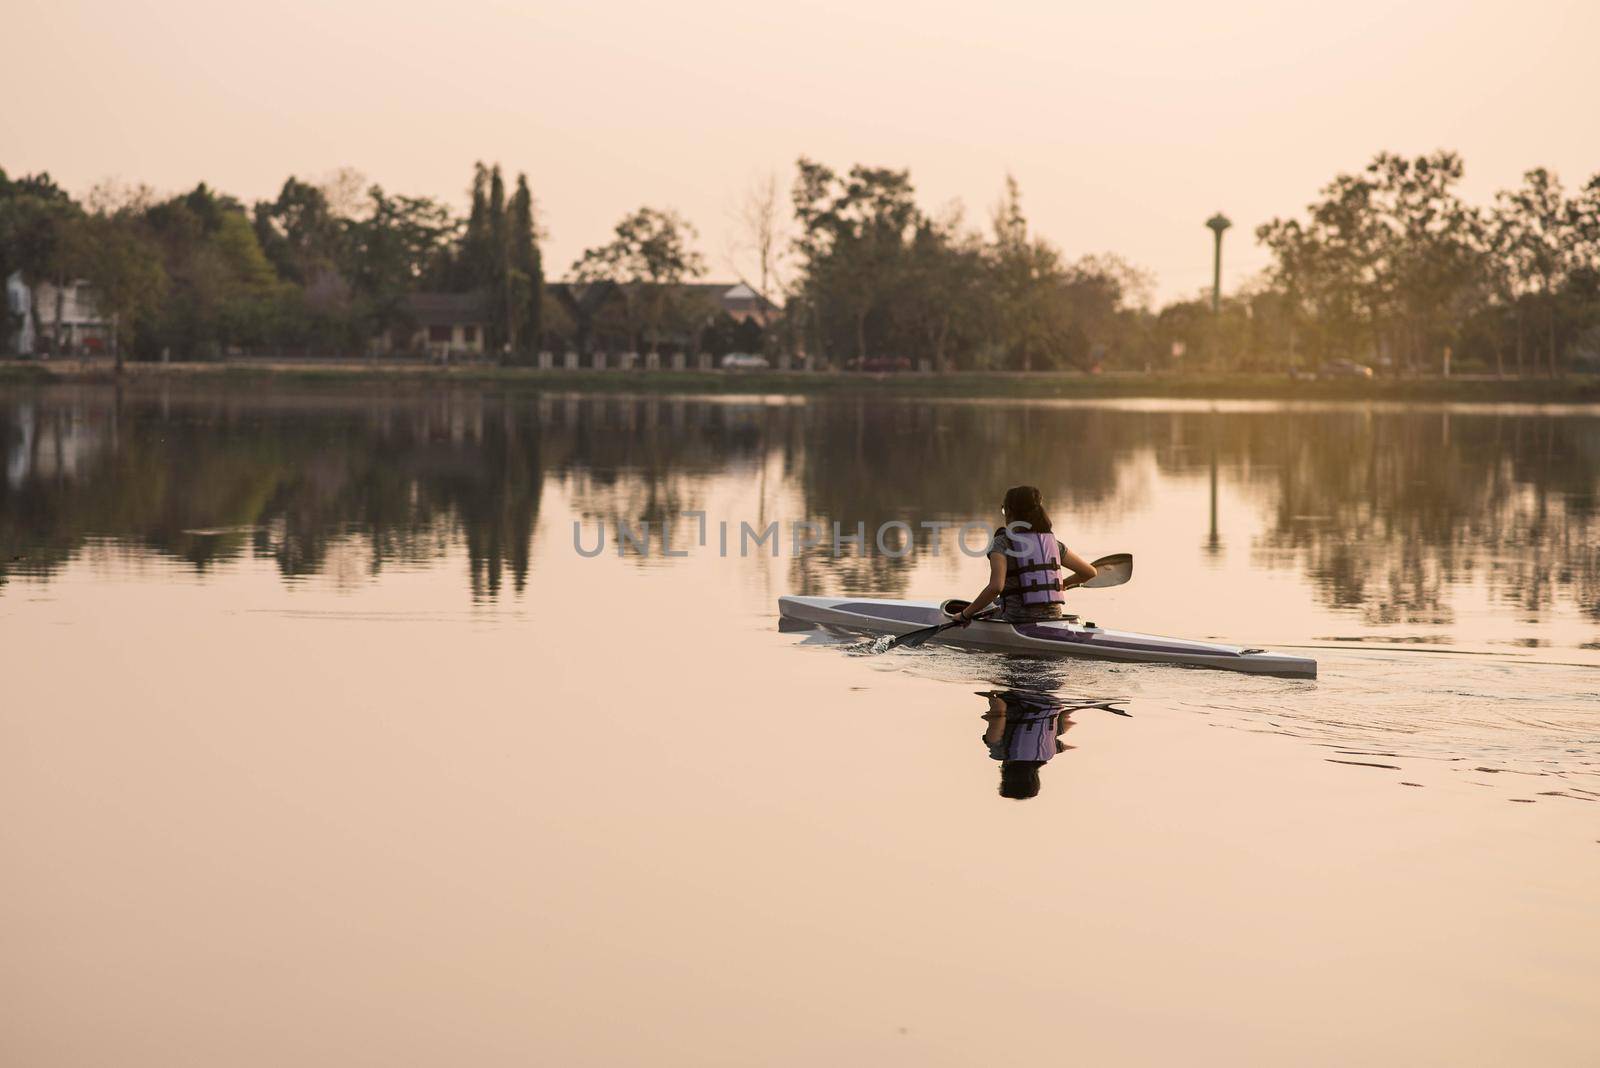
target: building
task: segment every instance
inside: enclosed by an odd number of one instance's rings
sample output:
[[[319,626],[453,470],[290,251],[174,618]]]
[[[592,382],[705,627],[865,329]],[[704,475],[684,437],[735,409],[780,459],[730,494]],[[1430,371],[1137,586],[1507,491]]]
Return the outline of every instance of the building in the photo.
[[[640,335],[639,311],[629,309],[629,292],[633,287],[603,281],[591,283],[552,283],[546,286],[547,297],[556,313],[546,315],[544,343],[582,352],[601,351],[625,353],[638,350],[647,340]],[[692,354],[704,351],[708,333],[725,328],[728,323],[752,329],[757,335],[779,318],[782,309],[744,283],[690,282],[669,286],[667,303],[671,309],[660,324],[662,332],[657,340],[663,351],[679,351]]]
[[[489,354],[487,339],[491,316],[487,294],[422,292],[407,296],[403,325],[374,340],[373,349],[377,355],[425,354],[437,361],[479,358]],[[594,350],[625,353],[639,348],[637,309],[629,313],[625,288],[606,281],[588,284],[552,283],[546,287],[547,309],[540,348],[552,345],[586,352]],[[685,283],[672,287],[675,311],[659,340],[664,351],[699,352],[705,333],[719,320],[745,325],[758,332],[776,320],[782,309],[744,283]]]
[[[380,353],[424,353],[439,361],[482,356],[486,350],[486,336],[489,319],[487,299],[483,293],[425,293],[410,294],[406,299],[407,327],[398,329],[377,341]]]
[[[781,310],[777,305],[745,283],[689,283],[683,288],[703,293],[714,308],[741,323],[752,320],[764,328],[776,320]]]
[[[87,281],[77,280],[61,285],[45,282],[33,288],[26,285],[19,270],[6,279],[6,307],[10,331],[5,348],[19,355],[93,355],[109,351],[113,333],[110,322],[100,314],[93,289]]]

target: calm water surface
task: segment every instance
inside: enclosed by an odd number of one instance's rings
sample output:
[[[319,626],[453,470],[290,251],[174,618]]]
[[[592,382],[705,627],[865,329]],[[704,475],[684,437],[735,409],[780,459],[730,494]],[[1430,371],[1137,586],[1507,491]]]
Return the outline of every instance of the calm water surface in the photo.
[[[0,1051],[25,1064],[618,1064],[992,1063],[1000,1057],[1092,1057],[1119,1064],[1233,1060],[1592,1063],[1600,963],[1600,412],[1136,403],[1044,406],[837,400],[135,392],[87,389],[0,393],[0,805],[4,805]],[[1109,626],[1313,651],[1322,673],[1313,683],[1167,668],[997,658],[940,647],[873,657],[859,641],[778,631],[774,602],[784,592],[970,597],[985,576],[949,531],[907,553],[793,551],[789,524],[994,523],[1005,485],[1039,483],[1064,541],[1088,556],[1133,552],[1133,583],[1075,595],[1074,610]],[[1046,759],[1033,799],[1002,798],[999,755],[1024,741]],[[782,524],[780,551],[737,554],[739,522]],[[654,528],[650,553],[615,551],[618,523]]]

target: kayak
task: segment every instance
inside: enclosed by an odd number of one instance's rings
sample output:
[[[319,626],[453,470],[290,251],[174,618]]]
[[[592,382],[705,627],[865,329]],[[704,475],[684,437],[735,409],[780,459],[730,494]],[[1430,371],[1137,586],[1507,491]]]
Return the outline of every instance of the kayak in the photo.
[[[966,627],[946,630],[932,640],[1005,653],[1056,655],[1116,661],[1171,664],[1294,678],[1316,678],[1318,664],[1312,658],[1212,642],[1112,630],[1069,617],[1065,620],[1017,624],[979,620]],[[877,635],[899,635],[951,620],[943,602],[804,596],[779,597],[780,616],[784,622],[812,624],[850,633]]]

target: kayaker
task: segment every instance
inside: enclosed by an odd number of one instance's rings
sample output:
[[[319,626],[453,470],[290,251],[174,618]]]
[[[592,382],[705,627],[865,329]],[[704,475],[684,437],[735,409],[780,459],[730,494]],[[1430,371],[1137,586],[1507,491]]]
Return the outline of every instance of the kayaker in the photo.
[[[1064,613],[1064,591],[1085,583],[1097,575],[1095,566],[1058,542],[1037,487],[1022,485],[1007,490],[1002,508],[1007,525],[997,529],[988,554],[991,577],[984,588],[959,614],[966,624],[999,597],[1001,608],[998,618],[1006,622],[1032,622],[1061,618]],[[1071,572],[1064,580],[1061,575],[1063,568]]]

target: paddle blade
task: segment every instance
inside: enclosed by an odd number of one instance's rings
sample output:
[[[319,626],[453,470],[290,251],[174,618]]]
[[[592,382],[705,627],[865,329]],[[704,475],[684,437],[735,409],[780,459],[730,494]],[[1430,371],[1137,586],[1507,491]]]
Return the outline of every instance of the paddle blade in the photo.
[[[1104,557],[1093,562],[1098,572],[1094,578],[1083,584],[1081,588],[1102,588],[1120,585],[1130,581],[1133,573],[1133,557],[1127,553],[1120,553]]]
[[[885,651],[896,648],[917,648],[933,636],[953,624],[945,623],[924,628],[896,637],[886,646]]]

